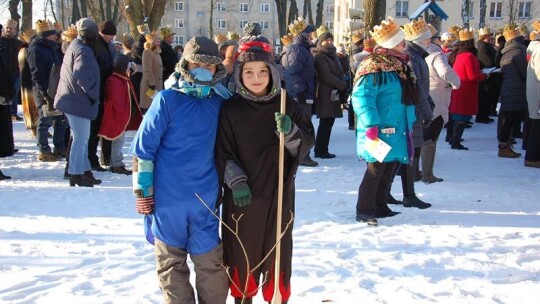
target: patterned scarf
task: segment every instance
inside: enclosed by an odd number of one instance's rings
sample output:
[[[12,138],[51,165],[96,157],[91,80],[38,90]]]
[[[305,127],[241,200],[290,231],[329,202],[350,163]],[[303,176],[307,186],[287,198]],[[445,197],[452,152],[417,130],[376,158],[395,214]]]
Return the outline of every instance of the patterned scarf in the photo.
[[[382,72],[396,72],[399,78],[402,90],[402,103],[406,105],[416,105],[419,101],[417,88],[416,85],[416,76],[411,68],[407,63],[410,57],[406,54],[397,52],[390,49],[382,48],[376,48],[373,53],[361,62],[356,72],[354,83],[360,80],[364,75],[371,74],[378,74],[374,84],[385,83],[386,79]]]

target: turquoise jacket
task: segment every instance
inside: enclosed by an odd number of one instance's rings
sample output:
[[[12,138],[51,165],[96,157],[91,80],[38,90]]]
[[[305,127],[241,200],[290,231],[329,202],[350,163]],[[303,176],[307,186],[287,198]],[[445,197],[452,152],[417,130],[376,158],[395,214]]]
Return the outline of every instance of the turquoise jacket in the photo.
[[[365,144],[366,138],[365,133],[368,128],[378,126],[379,130],[379,138],[391,146],[391,150],[385,158],[383,162],[390,162],[397,161],[405,164],[409,164],[409,155],[407,143],[409,134],[412,141],[412,124],[416,119],[414,105],[406,106],[401,101],[401,85],[398,77],[395,72],[381,72],[364,75],[355,83],[352,94],[352,103],[356,117],[357,124],[356,128],[357,134],[357,154],[367,162],[374,162],[378,161],[365,150]],[[386,128],[394,128],[396,133],[390,134],[384,134],[380,131]]]

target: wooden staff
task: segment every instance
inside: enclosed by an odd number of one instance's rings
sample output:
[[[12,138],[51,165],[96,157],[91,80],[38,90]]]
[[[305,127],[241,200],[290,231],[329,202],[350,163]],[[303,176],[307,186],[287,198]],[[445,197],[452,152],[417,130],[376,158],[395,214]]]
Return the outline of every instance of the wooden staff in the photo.
[[[285,137],[285,133],[279,132],[279,152],[278,175],[278,196],[277,200],[276,223],[276,240],[275,257],[274,280],[274,292],[271,304],[282,304],[282,298],[279,287],[280,285],[280,263],[281,245],[280,241],[281,237],[282,216],[283,194],[284,159]],[[285,116],[286,112],[286,90],[282,88],[281,91],[281,98],[280,113]]]

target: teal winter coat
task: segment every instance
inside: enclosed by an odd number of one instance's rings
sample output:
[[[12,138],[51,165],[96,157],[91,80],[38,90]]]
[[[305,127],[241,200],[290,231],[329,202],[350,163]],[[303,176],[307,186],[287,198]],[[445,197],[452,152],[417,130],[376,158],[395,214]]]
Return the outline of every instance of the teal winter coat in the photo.
[[[400,82],[396,72],[378,72],[364,75],[355,83],[352,94],[352,104],[356,116],[357,126],[357,152],[358,156],[368,162],[376,162],[377,160],[365,150],[365,146],[366,138],[365,133],[368,128],[378,126],[379,130],[379,138],[391,146],[391,150],[385,158],[383,162],[390,162],[397,161],[404,164],[408,164],[409,160],[407,144],[407,133],[412,131],[412,127],[413,123],[416,119],[414,105],[406,105],[401,102],[401,95],[402,91]],[[384,134],[380,131],[386,128],[394,128],[396,133],[390,134]]]

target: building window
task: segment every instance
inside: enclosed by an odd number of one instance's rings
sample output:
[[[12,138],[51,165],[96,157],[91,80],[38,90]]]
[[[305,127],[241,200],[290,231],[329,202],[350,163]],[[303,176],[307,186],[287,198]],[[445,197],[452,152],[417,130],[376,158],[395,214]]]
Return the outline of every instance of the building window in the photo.
[[[519,18],[531,18],[531,2],[519,2],[519,10],[518,14]]]
[[[225,12],[226,10],[226,6],[224,2],[217,2],[215,7],[218,12]]]
[[[218,20],[217,21],[217,27],[220,29],[225,29],[226,27],[226,20],[220,19]]]
[[[333,22],[331,21],[326,21],[326,26],[329,30],[333,30]]]
[[[268,3],[261,3],[260,10],[261,12],[268,13],[270,12],[270,4]]]
[[[262,29],[269,29],[269,21],[267,20],[262,20],[260,23]]]
[[[406,18],[408,15],[408,9],[409,1],[396,1],[396,17],[401,18]]]
[[[248,3],[240,3],[240,12],[249,12],[249,10]]]
[[[175,2],[174,5],[175,11],[184,11],[184,2]]]
[[[248,22],[247,20],[241,20],[240,19],[239,24],[240,29],[243,29],[244,27]]]
[[[184,28],[184,19],[175,19],[175,28]]]
[[[492,18],[502,18],[502,2],[491,2],[490,7],[489,17]]]
[[[182,36],[176,36],[175,34],[174,39],[175,37],[174,43],[177,45],[183,45],[184,43],[184,37]]]
[[[332,13],[333,15],[334,11],[334,5],[332,4],[328,4],[330,5],[326,5],[326,13]]]

